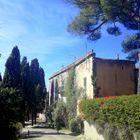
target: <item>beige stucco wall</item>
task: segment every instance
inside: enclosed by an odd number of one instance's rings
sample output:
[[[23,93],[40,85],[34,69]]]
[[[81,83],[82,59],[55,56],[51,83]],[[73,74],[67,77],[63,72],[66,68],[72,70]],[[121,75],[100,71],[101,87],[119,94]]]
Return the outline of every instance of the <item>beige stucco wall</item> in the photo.
[[[98,133],[96,128],[95,125],[92,124],[91,126],[87,121],[84,121],[84,139],[87,140],[105,140],[103,136],[104,135],[101,135]]]
[[[135,68],[133,63],[128,63],[125,61],[114,61],[96,60],[96,71],[97,83],[97,87],[100,87],[100,95],[102,96],[119,95],[126,95],[133,94],[135,93],[135,89],[134,68]]]
[[[93,98],[93,89],[91,77],[92,75],[92,67],[93,65],[92,60],[93,58],[91,57],[87,59],[82,63],[80,65],[76,66],[75,70],[76,76],[76,83],[79,88],[83,88],[84,90],[84,78],[86,78],[86,88],[87,86],[86,90],[86,94],[87,98]]]
[[[51,85],[51,81],[54,81],[54,88],[56,79],[58,83],[58,87],[61,89],[62,86],[65,86],[69,72],[69,70],[73,69],[74,67],[75,73],[75,84],[78,89],[82,89],[81,92],[81,96],[79,97],[83,97],[85,89],[84,84],[84,78],[86,78],[86,97],[89,98],[93,98],[93,89],[91,77],[92,76],[93,58],[92,52],[87,53],[84,57],[83,57],[73,63],[69,65],[63,69],[62,69],[58,72],[54,74],[54,76],[49,79]],[[55,97],[55,91],[54,93],[54,99]]]

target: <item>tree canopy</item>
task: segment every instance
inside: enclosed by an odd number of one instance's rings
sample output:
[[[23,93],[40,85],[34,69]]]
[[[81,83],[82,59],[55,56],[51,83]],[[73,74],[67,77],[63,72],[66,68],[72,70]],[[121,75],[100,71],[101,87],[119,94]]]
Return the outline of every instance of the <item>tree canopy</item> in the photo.
[[[6,88],[11,88],[19,90],[22,98],[22,108],[21,108],[23,115],[23,119],[25,115],[25,120],[27,117],[27,121],[29,118],[29,114],[33,115],[32,116],[32,125],[34,119],[36,124],[36,119],[37,113],[39,113],[43,111],[45,107],[46,89],[45,84],[45,80],[44,78],[45,76],[43,68],[40,67],[39,64],[38,60],[36,58],[31,61],[31,65],[29,65],[29,64],[26,57],[23,57],[22,61],[20,63],[20,54],[19,50],[17,46],[15,46],[12,51],[6,62],[5,67],[6,65],[3,81],[0,74],[0,83],[1,87]],[[22,122],[23,124],[24,122],[24,118]]]
[[[68,30],[71,32],[82,35],[87,35],[88,38],[92,40],[96,40],[100,38],[101,36],[101,28],[104,24],[108,24],[107,32],[112,35],[116,35],[115,36],[122,34],[121,33],[119,26],[117,26],[117,23],[121,23],[122,24],[128,29],[135,30],[139,30],[140,28],[140,1],[138,0],[66,0],[76,5],[80,8],[80,15],[75,18],[73,22],[69,25]]]
[[[6,67],[3,79],[3,87],[7,87],[18,88],[20,87],[20,79],[21,81],[20,76],[20,54],[19,50],[17,46],[15,46],[12,51],[10,56],[8,58],[6,62],[5,67]]]
[[[100,39],[102,34],[102,29],[105,28],[108,33],[108,34],[116,36],[120,35],[123,31],[121,30],[120,25],[122,25],[127,29],[134,31],[135,31],[135,34],[131,36],[126,38],[122,43],[123,51],[128,54],[128,59],[138,61],[138,53],[140,50],[140,37],[139,39],[140,33],[140,1],[138,0],[65,0],[77,6],[80,10],[80,14],[70,23],[68,27],[68,31],[73,33],[77,35],[86,35],[87,38],[94,41]]]
[[[123,51],[126,53],[128,53],[128,57],[126,58],[133,60],[137,62],[138,60],[138,52],[140,52],[140,32],[135,34],[131,36],[130,36],[123,41],[122,43]]]

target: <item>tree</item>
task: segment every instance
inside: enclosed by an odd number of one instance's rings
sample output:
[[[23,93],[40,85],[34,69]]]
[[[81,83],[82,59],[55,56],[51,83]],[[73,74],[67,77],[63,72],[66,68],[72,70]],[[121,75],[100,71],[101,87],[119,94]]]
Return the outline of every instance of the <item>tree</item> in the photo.
[[[50,84],[50,104],[53,104],[55,100],[54,99],[54,80],[52,80]]]
[[[121,33],[119,26],[117,26],[118,23],[123,24],[127,29],[136,30],[136,31],[140,29],[140,11],[139,13],[140,1],[138,0],[66,0],[68,1],[73,4],[74,4],[80,8],[80,15],[75,18],[73,22],[69,25],[68,30],[73,33],[75,33],[79,35],[87,35],[88,39],[92,40],[96,40],[100,38],[101,36],[101,29],[103,26],[103,25],[107,24],[110,26],[107,28],[107,32],[112,35],[116,35],[115,36],[122,34]]]
[[[21,62],[21,89],[23,93],[24,108],[25,117],[26,117],[28,121],[29,119],[29,111],[31,110],[30,107],[30,103],[31,105],[30,101],[32,97],[30,95],[31,91],[30,90],[31,81],[30,80],[30,67],[28,61],[27,63],[27,58],[25,57],[24,56]]]
[[[75,81],[75,72],[74,68],[73,68],[69,70],[68,75],[64,88],[64,94],[66,97],[66,102],[68,117],[68,122],[69,124],[70,120],[75,118],[77,114],[77,101],[80,94],[81,90],[77,88]]]
[[[58,133],[61,128],[66,126],[67,124],[67,111],[65,103],[61,101],[58,101],[56,104],[56,109],[55,107],[53,115],[54,119],[53,117],[54,121],[54,124],[57,131]]]
[[[39,67],[39,63],[37,59],[36,58],[31,61],[30,70],[30,77],[32,82],[31,83],[31,95],[32,99],[31,100],[32,120],[32,125],[33,123],[33,119],[35,119],[35,123],[36,123],[36,119],[37,113],[38,113],[42,112],[45,106],[46,89],[45,84],[44,74],[44,70],[43,69]]]
[[[1,109],[0,114],[0,125],[1,137],[3,137],[8,140],[12,140],[17,138],[14,137],[16,137],[18,132],[18,128],[16,126],[20,123],[18,122],[23,122],[23,118],[22,103],[22,95],[20,90],[18,90],[11,88],[0,88],[0,105]],[[20,125],[21,127],[21,124]]]
[[[6,67],[3,79],[2,86],[5,87],[20,88],[20,83],[21,85],[20,80],[21,82],[20,71],[20,54],[19,50],[17,46],[15,46],[12,51],[11,54],[7,60],[5,65]]]
[[[39,94],[38,92],[38,94],[40,98],[38,105],[39,103],[39,107],[38,112],[42,113],[45,107],[45,102],[46,104],[45,100],[46,102],[46,96],[47,94],[45,82],[45,74],[43,68],[40,67],[39,70],[39,80],[40,90],[41,90]]]
[[[55,90],[54,88],[55,92],[55,101],[58,100],[58,96],[59,88],[57,78],[55,81]]]
[[[2,79],[1,72],[0,75],[0,84],[1,86]]]
[[[80,15],[76,17],[72,23],[68,26],[68,31],[69,31],[78,35],[86,35],[87,38],[94,41],[101,38],[101,31],[102,27],[107,27],[103,25],[108,25],[106,30],[110,35],[114,35],[117,36],[121,34],[120,25],[120,24],[124,26],[125,28],[135,32],[135,35],[131,36],[124,40],[122,44],[123,50],[126,53],[128,53],[128,58],[132,60],[138,61],[138,55],[140,44],[140,1],[138,0],[66,0],[69,2],[77,6],[80,10]],[[140,87],[140,79],[139,77],[138,83],[138,87]],[[139,89],[138,93],[140,93],[140,88],[137,89]]]
[[[33,121],[35,118],[35,124],[36,122],[37,111],[36,104],[37,106],[36,99],[36,93],[35,95],[36,86],[38,85],[39,81],[39,63],[37,59],[33,59],[31,62],[30,69],[30,78],[32,82],[31,83],[31,98],[32,96],[31,103],[31,108],[32,120],[32,124],[33,126]]]
[[[0,72],[0,83],[2,81],[2,77]]]
[[[122,43],[123,51],[126,53],[128,53],[128,57],[127,58],[131,60],[135,60],[133,61],[138,62],[139,58],[138,60],[138,52],[140,52],[140,32],[138,33],[137,33],[125,39]]]

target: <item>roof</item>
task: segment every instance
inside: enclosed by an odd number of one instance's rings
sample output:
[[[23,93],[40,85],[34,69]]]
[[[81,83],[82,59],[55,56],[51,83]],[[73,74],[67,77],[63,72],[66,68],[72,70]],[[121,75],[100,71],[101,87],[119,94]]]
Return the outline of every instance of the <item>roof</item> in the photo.
[[[89,51],[87,54],[75,61],[71,64],[70,64],[67,66],[58,71],[52,75],[49,79],[49,80],[62,73],[70,69],[71,68],[76,66],[80,64],[86,60],[87,59],[95,55],[96,54],[92,51]]]
[[[105,63],[105,62],[114,63],[120,63],[123,64],[121,63],[130,64],[135,64],[135,62],[130,60],[116,59],[105,59],[96,57],[96,61],[99,61]]]
[[[96,54],[92,51],[89,51],[87,54],[77,60],[65,67],[53,74],[49,79],[49,80],[57,76],[57,75],[61,75],[60,74],[65,72],[71,68],[77,66],[83,62],[87,59],[91,57],[94,57],[96,58],[94,59],[97,61],[99,61],[105,63],[105,62],[110,63],[119,63],[123,64],[121,63],[130,64],[134,64],[135,62],[134,61],[126,60],[112,59],[106,59],[95,57],[95,55]]]

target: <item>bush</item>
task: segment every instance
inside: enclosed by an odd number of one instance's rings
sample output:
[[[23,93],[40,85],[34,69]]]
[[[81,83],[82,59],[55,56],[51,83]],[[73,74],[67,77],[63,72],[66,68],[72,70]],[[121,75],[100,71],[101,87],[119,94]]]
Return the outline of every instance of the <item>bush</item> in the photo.
[[[53,115],[54,125],[57,130],[58,133],[61,128],[66,126],[67,114],[65,104],[63,102],[59,102],[56,104],[56,108],[54,110]]]
[[[69,129],[70,127],[71,132],[76,133],[83,133],[83,125],[84,127],[83,122],[78,116],[77,118],[70,120]]]
[[[128,128],[133,132],[139,131],[140,129],[140,96],[136,95],[131,95],[133,96],[123,96],[107,98],[101,98],[90,100],[84,100],[80,102],[80,108],[81,116],[84,120],[85,119],[90,122],[91,121],[99,122],[108,123],[115,127],[120,128]]]

